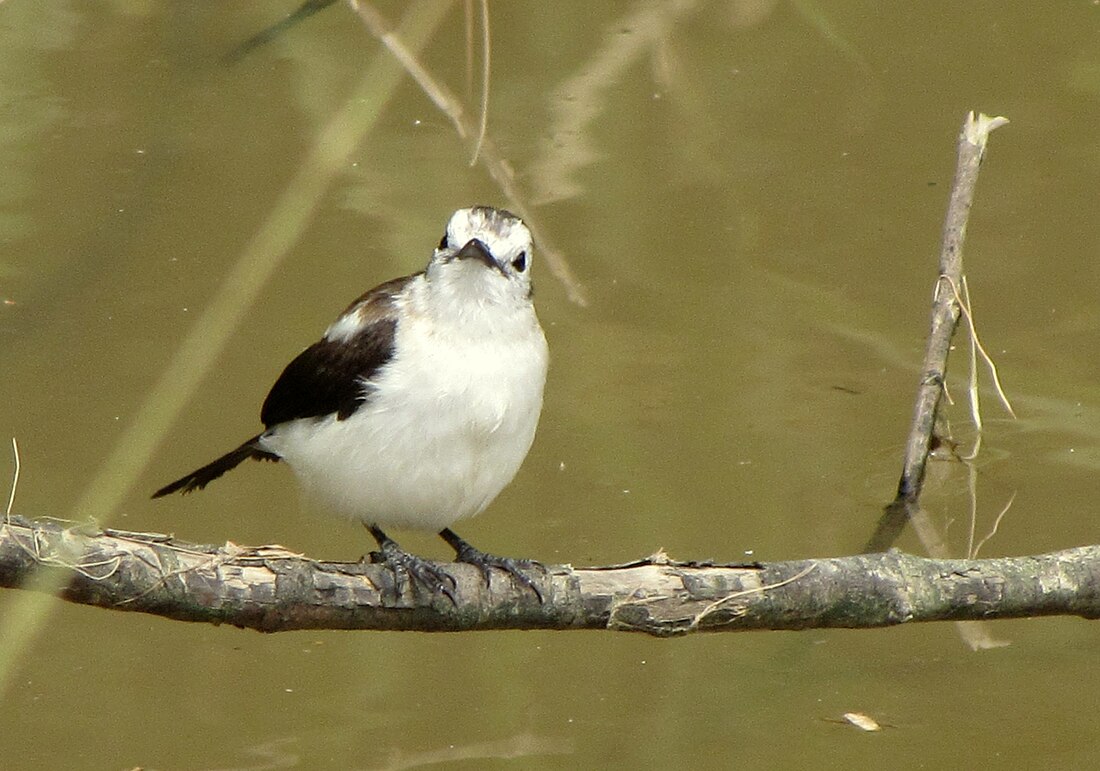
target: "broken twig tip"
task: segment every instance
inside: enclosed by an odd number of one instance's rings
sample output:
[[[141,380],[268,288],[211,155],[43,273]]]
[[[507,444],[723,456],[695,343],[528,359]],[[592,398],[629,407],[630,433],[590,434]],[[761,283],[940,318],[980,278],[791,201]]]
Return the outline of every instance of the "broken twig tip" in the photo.
[[[990,132],[1010,122],[1008,119],[1002,116],[991,117],[979,112],[976,118],[973,110],[968,115],[964,125],[964,136],[968,142],[984,148]]]

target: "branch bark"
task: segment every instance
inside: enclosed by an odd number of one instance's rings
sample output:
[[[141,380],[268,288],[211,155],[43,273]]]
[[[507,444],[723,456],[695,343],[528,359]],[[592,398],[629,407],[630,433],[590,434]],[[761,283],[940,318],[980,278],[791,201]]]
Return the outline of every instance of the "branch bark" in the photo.
[[[489,589],[475,566],[447,563],[442,566],[456,581],[455,601],[409,590],[397,595],[391,571],[381,565],[316,561],[275,546],[197,545],[156,533],[137,533],[13,517],[0,526],[0,586],[15,588],[56,587],[54,580],[39,580],[47,570],[62,578],[60,596],[68,601],[195,622],[221,623],[268,632],[309,629],[352,629],[446,631],[505,629],[607,629],[670,637],[695,632],[881,627],[920,621],[1014,618],[1047,615],[1100,616],[1100,546],[1088,546],[1037,556],[973,560],[934,560],[892,551],[880,554],[735,566],[677,562],[660,555],[624,565],[585,568],[557,565],[533,576],[546,598],[545,605],[502,573],[494,573]]]

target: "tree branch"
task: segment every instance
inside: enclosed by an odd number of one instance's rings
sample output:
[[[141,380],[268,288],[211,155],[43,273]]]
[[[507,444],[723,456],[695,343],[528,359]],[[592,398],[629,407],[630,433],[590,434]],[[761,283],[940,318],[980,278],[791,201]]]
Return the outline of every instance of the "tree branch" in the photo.
[[[12,517],[0,527],[0,587],[29,588],[54,584],[36,579],[44,570],[60,572],[63,600],[181,620],[226,624],[268,632],[308,629],[353,629],[447,631],[502,629],[604,629],[641,632],[662,637],[698,632],[838,627],[869,628],[919,621],[1010,618],[1060,614],[1100,618],[1100,546],[1081,547],[1039,556],[974,560],[931,560],[898,552],[741,566],[675,562],[662,555],[623,565],[587,568],[558,565],[532,576],[546,597],[545,605],[502,573],[496,573],[488,590],[476,566],[446,563],[441,566],[456,579],[456,604],[441,596],[395,591],[392,572],[381,564],[320,562],[275,546],[253,547],[195,545],[161,534],[131,532]]]

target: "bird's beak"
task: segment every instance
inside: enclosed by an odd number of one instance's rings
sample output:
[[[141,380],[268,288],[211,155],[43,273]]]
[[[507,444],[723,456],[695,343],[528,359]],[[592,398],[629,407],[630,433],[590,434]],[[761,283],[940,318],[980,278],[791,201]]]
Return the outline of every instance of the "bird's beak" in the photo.
[[[475,238],[467,242],[451,259],[458,260],[473,259],[479,261],[487,267],[498,270],[502,270],[498,263],[493,258],[485,244],[480,240]]]

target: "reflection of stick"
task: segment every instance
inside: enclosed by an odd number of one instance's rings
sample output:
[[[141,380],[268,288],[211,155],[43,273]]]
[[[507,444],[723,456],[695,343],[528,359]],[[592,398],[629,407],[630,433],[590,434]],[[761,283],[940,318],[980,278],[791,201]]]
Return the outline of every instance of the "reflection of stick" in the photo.
[[[281,34],[305,19],[333,4],[336,0],[306,0],[299,8],[280,21],[260,31],[236,47],[222,58],[224,64],[233,64],[239,61],[256,49],[272,41]]]
[[[574,197],[580,193],[580,185],[573,179],[575,172],[594,161],[599,156],[590,143],[590,126],[609,105],[608,93],[621,81],[631,66],[640,59],[653,53],[675,22],[693,10],[697,4],[692,0],[678,0],[674,2],[641,3],[628,15],[610,24],[602,36],[604,43],[579,72],[556,88],[552,105],[553,121],[539,159],[532,164],[530,175],[535,186],[536,202],[541,204]]]
[[[488,120],[489,92],[491,68],[490,63],[491,42],[490,37],[490,22],[488,8],[488,0],[481,0],[482,56],[482,89],[481,94],[480,117],[475,148],[469,165],[472,167],[476,165],[482,145],[486,136]]]
[[[465,113],[461,103],[448,87],[434,78],[407,49],[399,36],[390,30],[386,19],[370,4],[359,0],[348,0],[367,28],[388,50],[429,98],[451,121],[461,140],[478,134],[477,128]],[[551,246],[536,218],[524,202],[525,198],[516,184],[511,166],[503,157],[487,133],[481,140],[479,158],[508,202],[508,208],[521,217],[528,226],[549,269],[565,287],[571,301],[582,306],[587,305],[587,300],[582,286],[562,254]]]
[[[895,500],[888,506],[874,534],[865,548],[869,551],[880,551],[892,544],[908,519],[916,512],[928,456],[931,450],[939,405],[945,382],[947,359],[951,340],[961,312],[953,287],[959,287],[963,281],[962,250],[970,207],[972,203],[979,169],[989,132],[1007,122],[1006,118],[971,114],[966,117],[958,143],[958,162],[944,227],[939,273],[934,294],[930,328],[912,425],[906,445],[903,468]]]

